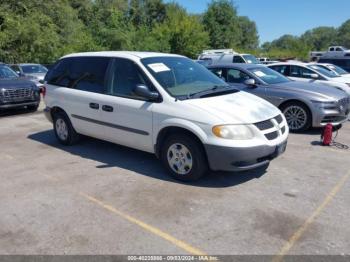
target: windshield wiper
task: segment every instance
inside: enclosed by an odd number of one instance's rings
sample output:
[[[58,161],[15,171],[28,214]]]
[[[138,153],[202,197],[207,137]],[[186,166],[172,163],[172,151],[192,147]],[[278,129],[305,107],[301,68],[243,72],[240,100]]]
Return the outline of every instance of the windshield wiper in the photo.
[[[235,89],[230,89],[230,86],[228,85],[215,85],[215,86],[209,89],[208,89],[193,93],[187,95],[187,99],[193,98],[196,97],[200,97],[205,95],[212,94],[217,92],[221,92],[231,90],[237,90]]]

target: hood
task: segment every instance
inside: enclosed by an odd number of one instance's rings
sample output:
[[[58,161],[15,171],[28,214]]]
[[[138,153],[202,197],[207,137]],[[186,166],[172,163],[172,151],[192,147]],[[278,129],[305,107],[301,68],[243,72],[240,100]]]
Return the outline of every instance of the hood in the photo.
[[[12,88],[29,88],[36,87],[34,83],[30,81],[21,79],[20,78],[17,78],[13,79],[0,79],[0,89],[3,88],[9,89]]]
[[[333,87],[318,83],[301,82],[297,81],[293,81],[289,82],[271,85],[282,90],[282,91],[297,92],[297,93],[312,96],[313,99],[317,97],[318,99],[326,101],[333,100],[338,100],[344,97],[346,94],[343,90]]]
[[[241,91],[233,94],[211,97],[185,100],[184,102],[193,107],[195,107],[207,112],[221,120],[223,124],[250,124],[260,122],[274,117],[281,113],[279,109],[265,100],[253,95]]]
[[[349,77],[344,76],[340,76],[338,77],[330,78],[329,80],[333,82],[344,83],[350,83],[350,81]]]
[[[31,73],[29,74],[25,74],[26,77],[35,79],[39,80],[43,80],[46,74],[47,73]]]

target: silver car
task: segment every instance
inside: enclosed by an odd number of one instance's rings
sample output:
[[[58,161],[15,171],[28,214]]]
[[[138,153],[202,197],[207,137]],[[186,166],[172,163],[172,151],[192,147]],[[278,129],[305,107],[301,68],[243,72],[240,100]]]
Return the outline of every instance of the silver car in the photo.
[[[34,78],[39,81],[44,79],[45,76],[48,71],[48,69],[42,65],[38,64],[20,63],[22,64],[14,64],[9,66],[19,75],[21,76],[32,77],[34,80]]]
[[[231,85],[241,90],[254,94],[267,100],[279,108],[284,113],[291,131],[301,131],[309,129],[311,127],[320,127],[330,123],[334,125],[339,125],[348,120],[350,109],[350,98],[344,91],[319,84],[306,83],[293,81],[287,78],[281,74],[265,66],[250,64],[235,64],[223,65],[218,65],[208,66],[208,69],[223,79]]]

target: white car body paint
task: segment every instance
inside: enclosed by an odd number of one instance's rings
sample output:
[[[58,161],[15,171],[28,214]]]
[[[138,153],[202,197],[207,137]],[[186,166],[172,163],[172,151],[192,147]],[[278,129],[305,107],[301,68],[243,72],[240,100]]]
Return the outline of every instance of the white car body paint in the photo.
[[[286,142],[289,132],[288,126],[284,117],[280,110],[265,100],[245,92],[239,92],[226,95],[196,99],[178,100],[171,96],[156,80],[148,70],[141,62],[141,58],[156,57],[182,57],[176,55],[155,53],[137,52],[97,52],[93,53],[84,53],[68,55],[62,58],[89,56],[120,58],[129,59],[138,65],[156,88],[163,100],[159,103],[101,94],[61,87],[45,83],[46,89],[45,103],[48,108],[60,107],[67,113],[75,130],[79,133],[155,154],[155,147],[159,133],[166,127],[178,127],[188,130],[197,136],[204,145],[212,145],[228,148],[232,147],[245,149],[259,146],[274,147]],[[214,135],[212,129],[215,125],[249,125],[254,134],[254,138],[249,140],[234,140],[220,138]],[[273,128],[261,131],[253,124],[271,119],[279,115],[283,118],[277,129],[280,135],[275,139],[269,140],[265,137],[265,133],[277,131]],[[92,119],[136,130],[141,130],[146,134],[141,134],[85,121],[84,118]],[[90,103],[107,104],[117,109],[112,113],[92,109],[87,106]],[[281,128],[286,128],[282,135]],[[73,116],[78,115],[80,119]]]

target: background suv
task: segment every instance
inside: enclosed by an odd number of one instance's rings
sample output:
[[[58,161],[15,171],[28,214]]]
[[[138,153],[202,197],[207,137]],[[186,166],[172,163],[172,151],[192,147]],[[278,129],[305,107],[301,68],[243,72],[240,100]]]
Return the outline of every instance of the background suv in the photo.
[[[30,81],[21,79],[14,71],[4,64],[0,64],[0,109],[2,110],[11,108],[26,107],[31,110],[37,110],[40,102],[40,91],[38,87],[34,83]]]

